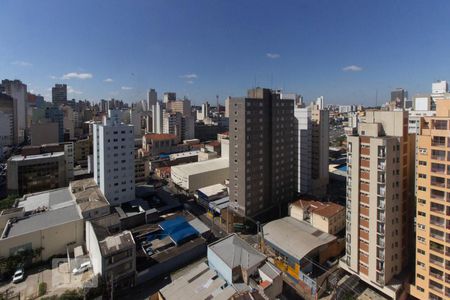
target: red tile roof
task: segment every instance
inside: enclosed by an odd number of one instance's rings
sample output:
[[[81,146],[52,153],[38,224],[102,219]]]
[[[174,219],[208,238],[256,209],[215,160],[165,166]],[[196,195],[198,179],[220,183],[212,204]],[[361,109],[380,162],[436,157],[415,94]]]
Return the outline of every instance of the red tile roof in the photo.
[[[145,139],[148,140],[167,140],[176,139],[176,135],[172,134],[159,134],[153,133],[151,134],[145,134]]]
[[[291,204],[308,210],[311,212],[327,218],[331,217],[339,213],[345,209],[344,207],[335,203],[329,202],[322,202],[311,200],[303,200],[301,199]]]

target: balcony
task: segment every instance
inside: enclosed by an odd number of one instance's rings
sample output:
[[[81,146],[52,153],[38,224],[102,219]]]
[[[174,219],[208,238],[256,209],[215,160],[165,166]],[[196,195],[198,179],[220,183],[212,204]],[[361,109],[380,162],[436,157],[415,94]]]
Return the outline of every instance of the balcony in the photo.
[[[385,246],[385,244],[384,239],[379,238],[377,241],[377,246],[380,247],[384,248]]]
[[[385,171],[386,164],[384,163],[386,162],[380,162],[378,165],[378,170]]]
[[[378,220],[382,222],[386,221],[385,220],[385,214],[383,213],[379,213],[377,217]]]
[[[439,244],[432,241],[430,243],[430,249],[441,254],[444,254],[444,246]]]
[[[378,190],[378,195],[384,197],[385,195],[385,187],[379,187]]]
[[[435,258],[430,257],[430,263],[440,267],[443,267],[443,260],[439,260]],[[432,254],[431,255],[436,257],[438,257]]]
[[[378,200],[378,205],[376,206],[380,209],[385,209],[385,201],[381,200]]]
[[[430,276],[440,280],[443,280],[443,275],[438,273],[432,272],[430,270]]]

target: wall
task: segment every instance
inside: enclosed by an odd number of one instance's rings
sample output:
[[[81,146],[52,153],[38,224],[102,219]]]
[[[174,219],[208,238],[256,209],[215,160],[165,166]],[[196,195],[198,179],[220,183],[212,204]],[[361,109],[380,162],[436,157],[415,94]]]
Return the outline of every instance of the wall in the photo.
[[[102,274],[102,257],[99,246],[98,241],[96,236],[91,222],[87,221],[85,227],[86,225],[86,249],[89,253],[89,256],[91,260],[91,263],[93,267],[94,274]]]
[[[210,269],[214,270],[220,275],[230,284],[232,283],[232,271],[230,267],[226,264],[223,261],[220,257],[216,255],[216,253],[209,248],[208,248],[207,252],[208,264],[210,268]]]
[[[17,236],[8,237],[0,240],[0,256],[9,257],[11,248],[18,247],[31,243],[34,250],[40,247],[43,247],[41,259],[46,260],[54,255],[61,254],[65,255],[67,250],[66,247],[68,243],[76,242],[72,246],[82,245],[84,242],[84,220],[77,220],[42,230],[32,232]]]

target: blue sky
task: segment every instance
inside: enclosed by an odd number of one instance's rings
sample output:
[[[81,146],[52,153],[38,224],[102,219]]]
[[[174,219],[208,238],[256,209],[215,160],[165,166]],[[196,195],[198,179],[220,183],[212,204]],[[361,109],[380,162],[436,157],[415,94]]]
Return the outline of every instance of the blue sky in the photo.
[[[221,97],[245,95],[247,89],[255,85],[283,89],[288,92],[299,92],[308,100],[324,94],[327,103],[349,104],[353,103],[374,104],[377,89],[379,103],[387,99],[391,88],[404,87],[412,94],[430,91],[432,82],[438,79],[450,80],[450,1],[402,0],[345,0],[275,1],[253,0],[154,0],[108,1],[85,0],[69,1],[47,0],[0,0],[0,27],[2,31],[0,42],[0,78],[21,79],[36,93],[50,95],[48,90],[54,83],[67,83],[70,87],[70,98],[94,100],[116,98],[131,102],[144,99],[147,88],[156,88],[159,96],[165,91],[176,91],[179,97],[186,96],[196,104],[208,100],[215,102],[216,93]]]

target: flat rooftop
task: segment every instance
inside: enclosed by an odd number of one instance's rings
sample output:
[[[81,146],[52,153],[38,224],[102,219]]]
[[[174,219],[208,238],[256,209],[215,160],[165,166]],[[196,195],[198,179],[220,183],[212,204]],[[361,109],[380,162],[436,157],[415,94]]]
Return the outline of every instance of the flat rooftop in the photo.
[[[309,253],[320,246],[325,245],[336,240],[336,237],[330,234],[321,231],[303,221],[297,220],[292,217],[285,217],[268,223],[263,227],[264,239],[269,243],[278,248],[299,261]]]
[[[22,208],[26,211],[32,211],[42,209],[47,209],[52,210],[67,206],[74,204],[71,194],[68,188],[64,188],[47,191],[24,195],[21,201],[20,200],[17,207]]]
[[[200,193],[207,197],[209,197],[217,195],[222,193],[227,192],[227,188],[225,185],[218,183],[220,184],[216,184],[204,187],[197,190]]]
[[[172,173],[182,173],[185,175],[194,175],[216,170],[229,168],[229,158],[217,158],[213,159],[204,161],[185,164],[176,166],[172,166]]]
[[[222,278],[218,276],[216,272],[210,269],[206,263],[203,262],[189,272],[171,283],[160,290],[161,295],[167,300],[193,300],[214,299],[221,300],[230,299],[237,291],[232,286],[226,285],[226,281]]]
[[[63,152],[53,152],[51,153],[45,153],[33,155],[25,155],[27,156],[21,155],[17,155],[13,156],[8,160],[13,161],[26,161],[37,160],[47,158],[56,158],[64,156],[66,154]]]
[[[3,238],[7,238],[15,236],[18,236],[29,233],[34,232],[56,226],[75,221],[82,219],[77,210],[75,203],[72,203],[71,205],[53,210],[46,211],[39,213],[33,214],[27,217],[18,220],[11,224],[10,228],[5,228],[5,230]]]
[[[135,247],[135,243],[132,235],[130,231],[123,231],[121,233],[107,237],[103,240],[99,242],[99,246],[103,256],[108,256],[115,253],[128,249]]]

